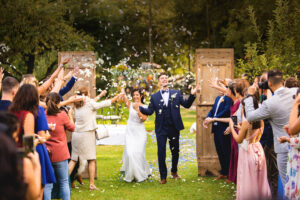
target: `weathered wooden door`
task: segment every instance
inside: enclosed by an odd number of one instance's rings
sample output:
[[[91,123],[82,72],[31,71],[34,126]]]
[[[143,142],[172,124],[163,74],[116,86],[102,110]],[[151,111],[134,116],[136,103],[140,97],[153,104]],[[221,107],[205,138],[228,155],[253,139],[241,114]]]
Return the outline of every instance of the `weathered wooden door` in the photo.
[[[197,132],[196,136],[197,150],[198,172],[198,176],[205,176],[209,172],[217,176],[220,169],[220,166],[214,143],[213,134],[211,134],[211,125],[207,130],[203,126],[203,121],[215,102],[214,101],[218,94],[216,90],[209,87],[208,81],[219,79],[233,78],[234,72],[234,49],[197,49],[195,57],[196,63],[196,82],[201,86],[201,92],[197,94],[196,102],[197,106]]]
[[[90,94],[92,98],[95,97],[96,93],[96,73],[95,68],[96,70],[95,59],[95,53],[91,51],[81,51],[75,52],[72,51],[68,52],[59,52],[58,55],[58,63],[60,63],[63,59],[67,57],[71,57],[70,61],[65,69],[65,75],[70,71],[74,69],[75,66],[79,66],[80,72],[78,75],[78,80],[71,91],[63,97],[66,99],[70,96],[75,94],[73,93],[81,86],[87,86],[90,90]]]

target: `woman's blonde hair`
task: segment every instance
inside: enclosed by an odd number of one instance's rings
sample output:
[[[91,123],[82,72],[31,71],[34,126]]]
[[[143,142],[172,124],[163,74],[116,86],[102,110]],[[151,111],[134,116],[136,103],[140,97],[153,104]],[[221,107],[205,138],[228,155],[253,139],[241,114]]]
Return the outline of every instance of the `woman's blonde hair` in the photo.
[[[77,91],[79,91],[75,94],[79,95],[81,95],[88,96],[89,94],[89,88],[85,86],[80,86],[82,87],[79,87]],[[74,104],[76,108],[79,108],[83,106],[84,105],[84,101],[79,101],[81,102],[75,102]]]
[[[38,80],[36,78],[33,74],[25,74],[24,76],[23,74],[22,80],[20,84],[20,86],[24,85],[25,84],[29,84],[34,85],[37,89],[39,85],[38,82]]]

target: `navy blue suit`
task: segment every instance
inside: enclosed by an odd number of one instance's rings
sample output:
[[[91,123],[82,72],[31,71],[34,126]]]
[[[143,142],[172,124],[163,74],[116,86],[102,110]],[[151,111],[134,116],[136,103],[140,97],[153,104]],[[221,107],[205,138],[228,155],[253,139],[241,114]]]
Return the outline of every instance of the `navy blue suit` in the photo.
[[[216,149],[221,167],[221,175],[228,175],[228,173],[230,162],[231,140],[231,139],[230,135],[224,135],[224,132],[228,126],[228,123],[216,122],[212,124],[212,132],[214,135],[214,140]],[[216,99],[214,104],[212,108],[208,114],[207,117],[214,118],[226,118],[230,117],[230,108],[232,104],[232,100],[229,97],[225,96],[220,104],[216,114],[215,114],[219,100],[222,96],[218,96]]]
[[[172,155],[172,167],[171,172],[176,173],[179,156],[179,144],[180,130],[184,129],[182,119],[180,113],[180,105],[188,109],[192,104],[195,98],[195,95],[190,95],[188,99],[184,99],[180,91],[176,90],[169,90],[169,96],[168,105],[166,106],[163,99],[160,91],[157,92],[151,95],[150,103],[148,108],[139,107],[141,112],[146,115],[151,115],[155,112],[156,116],[155,121],[155,129],[157,141],[158,149],[158,154],[159,168],[161,179],[166,179],[167,175],[167,170],[165,161],[166,155],[166,142],[169,138],[169,144]]]
[[[72,77],[68,82],[65,87],[60,89],[59,94],[61,98],[61,100],[63,100],[63,96],[70,91],[73,87],[77,79],[73,76]]]

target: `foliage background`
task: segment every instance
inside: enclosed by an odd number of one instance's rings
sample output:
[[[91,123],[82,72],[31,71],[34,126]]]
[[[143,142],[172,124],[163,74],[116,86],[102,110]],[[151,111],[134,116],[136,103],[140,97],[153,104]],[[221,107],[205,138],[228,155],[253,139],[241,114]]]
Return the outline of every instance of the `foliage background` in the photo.
[[[9,0],[0,0],[0,64],[10,73],[20,79],[23,73],[34,73],[39,79],[43,79],[55,69],[57,64],[57,53],[61,51],[92,50],[96,52],[98,57],[104,60],[103,68],[96,69],[99,74],[103,73],[103,69],[116,65],[124,58],[128,58],[128,64],[133,68],[138,68],[142,62],[149,62],[148,35],[148,0],[142,0]],[[235,48],[236,77],[245,72],[255,75],[267,69],[279,68],[289,75],[294,75],[298,74],[300,31],[299,26],[300,2],[296,0],[247,0],[243,1],[235,0],[224,1],[220,0],[192,0],[188,1],[178,0],[151,0],[152,8],[152,15],[153,61],[172,74],[184,74],[193,68],[195,48]],[[107,83],[101,80],[96,82],[99,88]]]

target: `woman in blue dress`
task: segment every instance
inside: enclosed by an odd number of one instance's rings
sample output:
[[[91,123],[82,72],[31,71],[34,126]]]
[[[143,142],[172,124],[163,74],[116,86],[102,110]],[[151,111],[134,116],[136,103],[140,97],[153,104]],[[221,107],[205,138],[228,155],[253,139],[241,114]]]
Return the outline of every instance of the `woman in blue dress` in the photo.
[[[45,184],[50,183],[56,183],[55,175],[52,166],[46,146],[44,143],[51,136],[46,132],[49,130],[48,123],[46,117],[44,108],[40,105],[38,108],[37,116],[35,116],[35,133],[42,137],[40,137],[40,142],[41,143],[36,146],[36,151],[38,152],[40,160],[41,167],[42,187],[43,188],[41,194],[40,199],[44,198],[45,199],[51,199],[51,194],[43,194]],[[34,75],[30,74],[24,75],[22,81],[20,85],[26,84],[30,84],[35,86],[37,88],[39,95],[40,95],[48,89],[52,84],[59,73],[63,68],[63,65],[69,62],[70,58],[66,58],[62,62],[51,76],[48,81],[47,81],[42,85],[39,88],[38,82]]]
[[[35,134],[36,132],[40,136],[40,142],[41,143],[36,146],[36,150],[39,155],[40,162],[41,168],[42,186],[42,190],[40,198],[41,200],[44,196],[44,199],[51,199],[51,195],[50,193],[50,197],[45,197],[44,194],[43,193],[45,184],[50,183],[56,183],[55,175],[52,166],[46,146],[44,143],[50,136],[46,133],[49,129],[48,124],[46,117],[44,108],[38,105],[38,109],[37,114],[35,117]],[[21,85],[26,84],[31,84],[35,86],[36,86],[35,82],[30,82],[27,78],[23,78]]]

